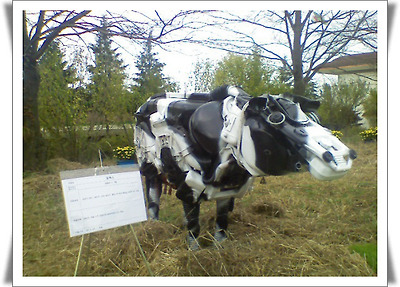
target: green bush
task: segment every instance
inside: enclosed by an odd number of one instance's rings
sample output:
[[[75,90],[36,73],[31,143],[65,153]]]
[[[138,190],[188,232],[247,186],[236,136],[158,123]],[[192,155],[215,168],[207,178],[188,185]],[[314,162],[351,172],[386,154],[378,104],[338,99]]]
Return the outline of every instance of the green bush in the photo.
[[[62,133],[58,136],[54,136],[51,134],[47,133],[45,137],[48,159],[61,158],[82,163],[87,163],[98,160],[99,156],[99,149],[104,159],[113,159],[113,148],[120,146],[127,146],[132,144],[133,132],[129,129],[124,131],[123,129],[106,131],[104,130],[93,130],[89,131],[78,129],[73,133]]]
[[[373,90],[370,90],[367,98],[363,104],[363,106],[365,111],[363,115],[368,121],[369,125],[372,126],[377,126],[377,90],[375,89],[371,89]]]
[[[318,111],[321,118],[321,123],[332,130],[341,130],[349,126],[356,126],[360,124],[361,114],[360,107],[364,100],[367,94],[367,88],[364,82],[359,81],[348,85],[343,84],[331,86],[327,84],[324,85],[320,95],[321,105]]]

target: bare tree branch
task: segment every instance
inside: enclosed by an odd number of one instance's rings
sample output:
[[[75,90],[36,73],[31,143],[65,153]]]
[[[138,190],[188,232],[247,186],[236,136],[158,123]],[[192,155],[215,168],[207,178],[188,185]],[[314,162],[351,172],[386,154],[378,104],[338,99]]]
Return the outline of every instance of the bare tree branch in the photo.
[[[262,51],[261,57],[272,60],[277,60],[294,72],[293,68],[296,64],[298,74],[300,64],[303,81],[306,83],[312,79],[317,72],[317,67],[345,53],[352,43],[357,42],[376,50],[376,11],[355,11],[351,10],[341,11],[310,11],[257,11],[251,15],[243,16],[237,15],[231,12],[219,11],[219,14],[210,16],[215,20],[222,21],[220,29],[219,38],[213,37],[203,40],[204,45],[222,50],[245,55],[251,55],[251,47],[259,47]],[[273,36],[278,40],[278,44],[271,41]],[[265,37],[260,37],[264,33]],[[291,56],[291,60],[286,56]],[[282,49],[279,45],[286,48]]]
[[[89,13],[91,11],[83,11],[68,19],[73,13],[68,13],[65,18],[65,21],[57,27],[53,28],[49,31],[42,31],[44,24],[45,11],[40,11],[38,22],[36,27],[36,31],[33,37],[30,41],[30,44],[35,51],[33,58],[39,59],[49,45],[60,33],[63,30],[74,25],[77,21]],[[40,47],[39,46],[39,40],[45,40]],[[43,33],[47,35],[43,39]],[[50,21],[46,20],[46,24]]]
[[[332,49],[331,48],[331,47],[326,48],[326,49],[322,55],[328,55],[322,64],[324,64],[328,62],[341,52],[346,45],[351,41],[355,39],[356,39],[356,35],[359,30],[360,25],[364,22],[365,19],[368,12],[369,11],[365,11],[362,17],[358,22],[355,29],[353,30],[351,35],[346,38],[341,45],[338,46]],[[312,70],[310,69],[311,72],[307,75],[308,78],[312,78],[318,71],[317,69]],[[346,23],[346,27],[349,25],[350,21],[354,16],[353,14],[352,17],[350,17],[348,22]],[[335,38],[336,39],[341,34],[339,32]],[[344,33],[345,29],[344,29],[340,32]],[[328,49],[333,52],[328,53]],[[321,56],[320,55],[317,60],[321,58]],[[334,42],[333,40],[332,43]]]
[[[32,46],[35,48],[33,49],[37,49],[38,45],[38,43],[44,23],[44,16],[45,12],[44,11],[40,11],[39,15],[39,19],[38,19],[36,27],[36,31],[32,38]]]

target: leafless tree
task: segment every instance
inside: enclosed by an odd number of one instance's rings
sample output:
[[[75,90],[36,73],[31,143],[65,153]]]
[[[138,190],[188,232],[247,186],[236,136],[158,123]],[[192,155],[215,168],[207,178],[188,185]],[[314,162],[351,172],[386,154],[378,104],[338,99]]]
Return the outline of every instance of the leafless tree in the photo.
[[[351,10],[343,11],[289,11],[258,11],[245,15],[241,15],[222,11],[208,15],[212,20],[220,23],[219,28],[223,29],[218,33],[214,33],[215,36],[199,40],[203,45],[231,52],[247,55],[251,54],[252,47],[258,47],[262,52],[261,56],[268,59],[279,61],[292,73],[294,82],[294,92],[303,96],[307,84],[316,74],[320,66],[339,56],[344,55],[356,44],[360,44],[372,51],[377,51],[377,11],[355,11]]]

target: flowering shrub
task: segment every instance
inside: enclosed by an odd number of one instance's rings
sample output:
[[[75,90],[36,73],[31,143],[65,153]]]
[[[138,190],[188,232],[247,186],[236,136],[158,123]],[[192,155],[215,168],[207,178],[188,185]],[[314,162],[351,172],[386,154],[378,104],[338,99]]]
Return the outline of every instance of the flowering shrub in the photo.
[[[341,131],[337,131],[333,130],[330,132],[339,139],[341,139],[343,137],[343,133]]]
[[[130,160],[134,159],[135,149],[135,148],[130,146],[127,146],[123,147],[118,147],[114,149],[113,148],[114,157],[118,159],[119,160]]]
[[[372,128],[365,130],[360,133],[360,135],[363,141],[369,141],[376,140],[377,138],[377,127],[373,127],[375,128]]]

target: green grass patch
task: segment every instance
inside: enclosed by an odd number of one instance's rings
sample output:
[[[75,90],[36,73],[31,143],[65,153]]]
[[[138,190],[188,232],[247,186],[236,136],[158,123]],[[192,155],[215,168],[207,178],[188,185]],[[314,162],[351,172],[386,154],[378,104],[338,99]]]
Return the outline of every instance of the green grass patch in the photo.
[[[366,260],[369,265],[375,272],[376,274],[377,270],[377,244],[375,243],[367,243],[365,244],[354,244],[350,246],[350,250],[359,254],[366,259]]]

